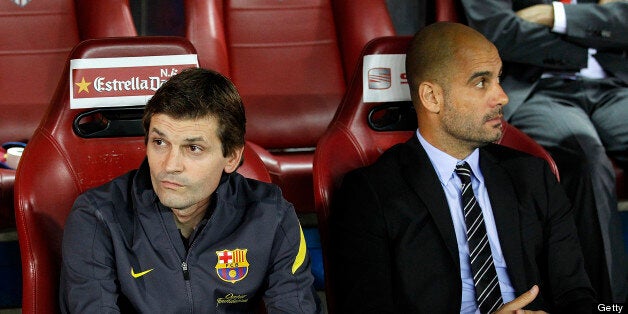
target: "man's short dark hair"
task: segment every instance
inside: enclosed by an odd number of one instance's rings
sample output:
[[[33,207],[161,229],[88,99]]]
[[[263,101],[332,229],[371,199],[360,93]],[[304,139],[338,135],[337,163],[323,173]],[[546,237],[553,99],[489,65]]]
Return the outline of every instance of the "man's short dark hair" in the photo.
[[[219,73],[211,70],[200,68],[189,68],[172,77],[157,90],[155,94],[147,103],[143,117],[143,125],[147,140],[151,118],[156,114],[164,114],[175,119],[195,119],[210,116],[216,118],[218,122],[217,136],[221,140],[223,156],[228,157],[238,148],[243,147],[245,142],[245,129],[246,121],[244,107],[240,95],[231,81]]]

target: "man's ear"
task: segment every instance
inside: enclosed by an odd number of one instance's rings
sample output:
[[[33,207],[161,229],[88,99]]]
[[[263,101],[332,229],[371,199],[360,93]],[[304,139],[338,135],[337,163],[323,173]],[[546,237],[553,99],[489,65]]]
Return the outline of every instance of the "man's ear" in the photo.
[[[242,147],[236,148],[228,158],[227,163],[225,166],[224,171],[227,173],[231,173],[235,171],[240,165],[242,158],[244,147],[243,145]]]
[[[436,114],[440,112],[442,105],[444,100],[442,96],[442,91],[441,87],[437,84],[430,82],[425,81],[420,83],[418,91],[418,95],[421,103],[429,112]]]

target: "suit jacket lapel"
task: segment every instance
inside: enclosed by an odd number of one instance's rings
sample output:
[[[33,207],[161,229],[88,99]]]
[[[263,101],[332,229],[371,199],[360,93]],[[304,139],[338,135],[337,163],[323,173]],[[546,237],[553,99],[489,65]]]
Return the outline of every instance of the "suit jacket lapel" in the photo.
[[[455,265],[459,265],[459,258],[457,244],[452,220],[446,198],[437,175],[425,151],[416,137],[414,136],[404,144],[408,151],[400,156],[401,164],[403,171],[402,175],[418,196],[422,200],[433,219],[447,248],[455,262]]]
[[[522,243],[518,213],[518,197],[514,190],[512,180],[504,168],[499,165],[499,160],[485,149],[480,149],[480,166],[485,180],[503,254],[507,264],[509,277],[518,296],[529,289],[525,274],[525,267],[523,259]],[[403,171],[402,175],[424,204],[432,217],[449,252],[456,264],[459,265],[459,257],[453,224],[448,205],[438,177],[425,151],[418,140],[414,136],[404,144],[408,153],[401,153],[400,160]]]
[[[480,167],[483,174],[491,205],[502,250],[508,269],[510,280],[518,295],[529,289],[525,279],[525,267],[523,260],[522,243],[518,213],[518,198],[513,187],[513,181],[503,167],[499,165],[499,161],[489,152],[484,149],[480,149]]]

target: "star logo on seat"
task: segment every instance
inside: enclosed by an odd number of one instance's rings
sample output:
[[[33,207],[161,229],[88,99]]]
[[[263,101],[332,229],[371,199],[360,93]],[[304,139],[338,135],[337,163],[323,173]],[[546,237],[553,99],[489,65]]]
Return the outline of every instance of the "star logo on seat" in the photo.
[[[79,86],[79,87],[78,93],[82,93],[80,92],[84,91],[88,93],[89,93],[89,91],[88,86],[92,83],[90,82],[86,82],[83,76],[81,82],[75,83],[75,85]]]

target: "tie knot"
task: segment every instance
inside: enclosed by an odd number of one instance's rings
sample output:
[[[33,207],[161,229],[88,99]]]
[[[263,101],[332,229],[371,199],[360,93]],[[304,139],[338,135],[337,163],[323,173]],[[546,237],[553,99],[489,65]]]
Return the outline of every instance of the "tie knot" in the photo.
[[[467,162],[463,162],[463,163],[457,165],[455,169],[455,172],[458,176],[464,185],[469,184],[471,181],[471,176],[472,172],[470,167],[468,163]]]

